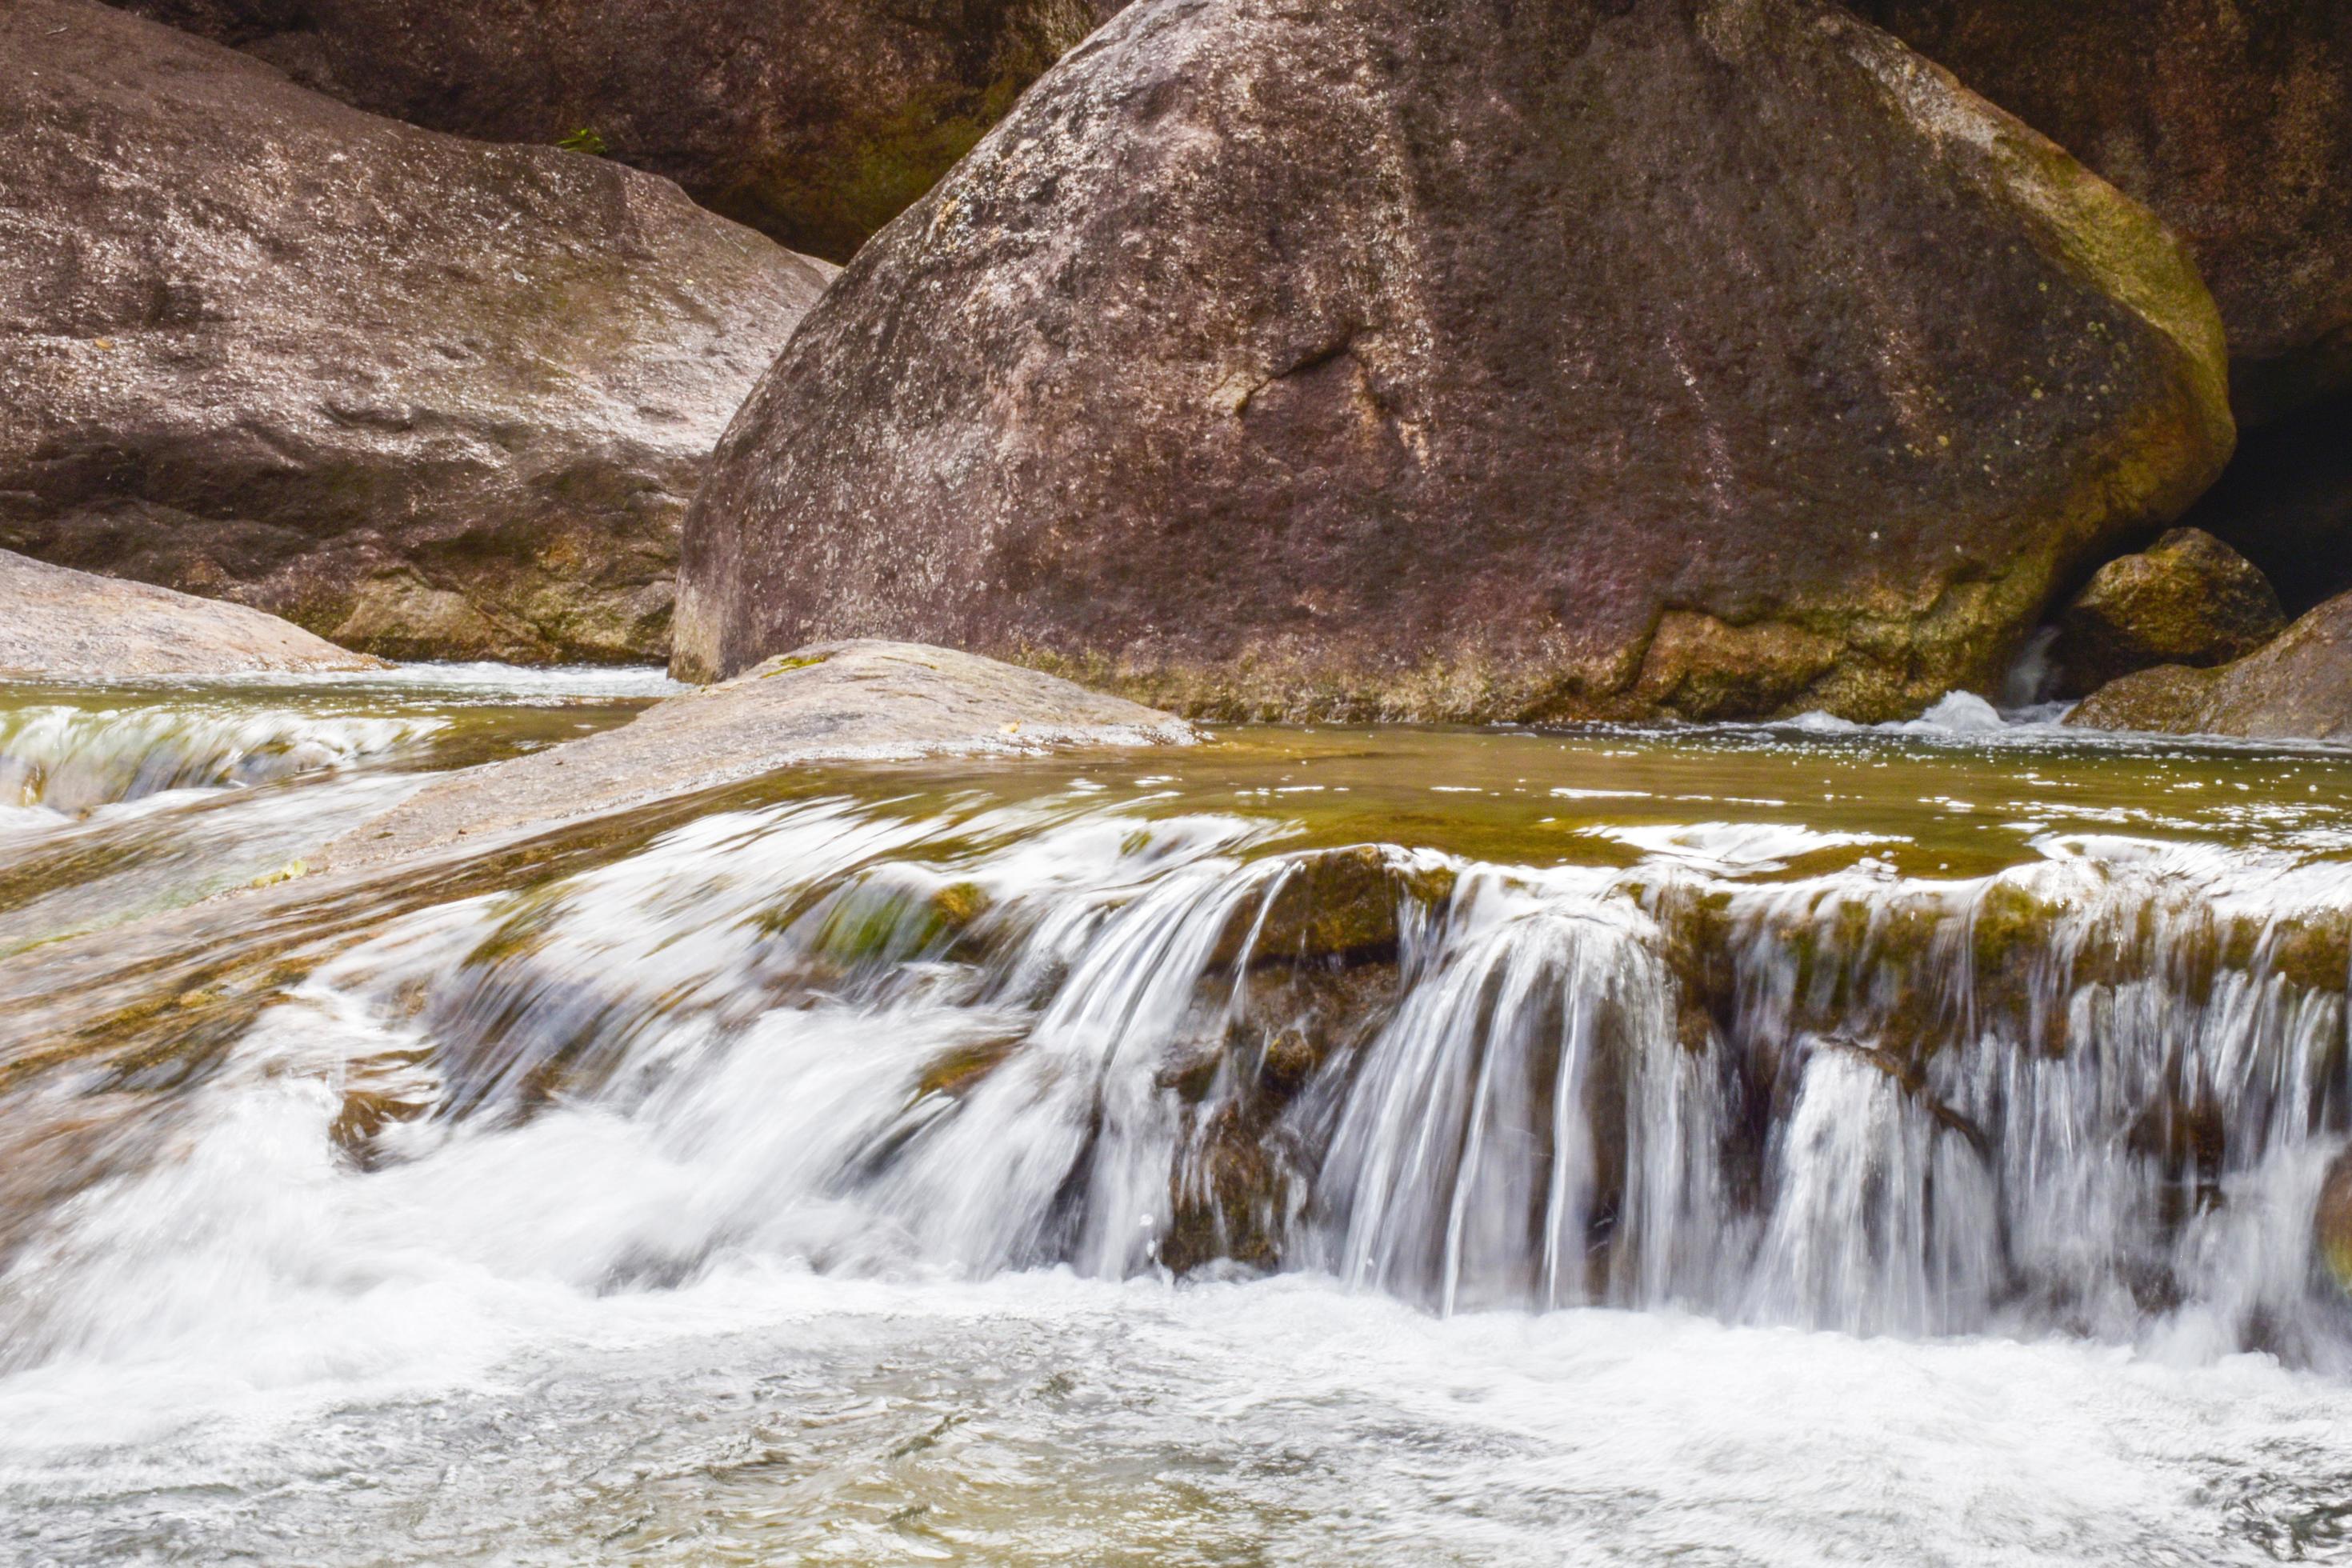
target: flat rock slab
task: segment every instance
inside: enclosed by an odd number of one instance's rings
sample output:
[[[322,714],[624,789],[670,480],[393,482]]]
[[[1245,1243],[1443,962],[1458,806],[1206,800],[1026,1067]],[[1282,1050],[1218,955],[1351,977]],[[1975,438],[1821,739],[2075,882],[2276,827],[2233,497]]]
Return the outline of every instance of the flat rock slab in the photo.
[[[73,681],[176,677],[209,677],[261,672],[315,672],[386,668],[384,661],[341,648],[275,616],[242,605],[208,600],[157,587],[51,565],[0,550],[0,677]]]
[[[352,870],[449,847],[469,838],[494,838],[742,780],[797,763],[898,759],[945,752],[1013,752],[1071,745],[1143,745],[1189,742],[1191,727],[1167,714],[1038,672],[940,648],[878,640],[814,646],[769,661],[740,679],[657,704],[626,725],[551,749],[449,776],[329,847],[322,859],[329,869]]]

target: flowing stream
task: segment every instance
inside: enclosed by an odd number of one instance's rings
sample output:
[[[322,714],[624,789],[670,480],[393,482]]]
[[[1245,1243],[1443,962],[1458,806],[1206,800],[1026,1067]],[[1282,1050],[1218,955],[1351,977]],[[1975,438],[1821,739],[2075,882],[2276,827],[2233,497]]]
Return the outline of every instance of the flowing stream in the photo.
[[[1922,724],[1537,733],[1234,729],[1191,749],[802,770],[551,835],[541,848],[334,886],[263,922],[206,894],[263,880],[443,770],[614,723],[661,689],[646,678],[405,674],[370,683],[25,696],[0,717],[0,987],[20,1000],[0,1066],[0,1551],[20,1562],[2197,1563],[2352,1560],[2352,1308],[2313,1240],[2323,1189],[2352,1134],[2352,757],[2339,752],[2087,740],[1956,699]],[[65,954],[117,959],[100,1005],[32,1005]],[[132,916],[175,909],[172,939],[207,967],[147,958]]]

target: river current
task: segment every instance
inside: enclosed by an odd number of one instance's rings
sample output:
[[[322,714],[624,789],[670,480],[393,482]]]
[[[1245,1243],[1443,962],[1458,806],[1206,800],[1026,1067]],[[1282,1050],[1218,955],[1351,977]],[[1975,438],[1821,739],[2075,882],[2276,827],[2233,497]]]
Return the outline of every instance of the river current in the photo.
[[[803,769],[565,831],[557,847],[329,886],[301,905],[306,857],[438,773],[612,725],[667,689],[652,677],[466,670],[272,685],[15,692],[0,709],[0,990],[20,1001],[0,1056],[0,1552],[26,1563],[2200,1563],[2352,1560],[2352,1310],[2312,1240],[2324,1184],[2352,1133],[2352,754],[2084,737],[1956,698],[1917,725],[1478,732],[1234,728],[1186,748]],[[24,1000],[117,946],[133,955],[87,1016]],[[264,930],[206,896],[252,883],[294,901]],[[142,915],[204,960],[143,958]]]

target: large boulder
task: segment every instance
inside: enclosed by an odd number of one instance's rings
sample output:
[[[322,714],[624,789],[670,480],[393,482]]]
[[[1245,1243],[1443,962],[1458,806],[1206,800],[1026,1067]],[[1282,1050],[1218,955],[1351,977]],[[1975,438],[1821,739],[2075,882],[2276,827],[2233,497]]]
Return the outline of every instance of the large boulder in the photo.
[[[248,57],[80,0],[7,0],[0,18],[0,546],[263,607],[346,645],[394,656],[657,660],[666,654],[678,527],[717,436],[831,271],[694,205],[668,183],[596,159],[549,149],[478,146],[359,112],[305,90]]]
[[[237,46],[281,66],[303,84],[377,113],[482,140],[586,147],[677,181],[698,199],[795,247],[838,260],[921,194],[978,140],[1033,80],[1096,25],[1101,0],[572,0],[551,5],[544,0],[117,0],[133,11]]]
[[[2220,322],[2191,267],[2148,214],[1887,37],[1815,0],[1566,0],[1549,6],[1158,0],[1128,9],[1055,69],[952,175],[871,243],[810,317],[728,436],[688,527],[676,668],[706,679],[819,637],[906,636],[1062,669],[1196,713],[1473,720],[1748,715],[1818,707],[1867,719],[1914,712],[1953,686],[1986,688],[2084,550],[2179,511],[2217,473],[2232,444]]]
[[[2147,551],[2119,558],[2103,566],[2061,616],[2060,636],[2051,650],[2068,696],[2081,696],[2128,673],[2168,664],[2207,668],[2248,656],[2278,635],[2287,624],[2277,594],[2263,573],[2226,544],[2198,529],[2170,530]]]
[[[0,678],[73,681],[215,676],[260,672],[310,672],[384,668],[383,661],[340,648],[276,617],[247,608],[47,564],[0,550]]]
[[[2057,142],[2098,173],[2154,209],[2186,242],[2218,301],[2230,334],[2240,418],[2256,424],[2326,389],[2352,383],[2352,6],[2329,0],[1857,0],[1853,6]]]
[[[2185,734],[2199,733],[2260,739],[2339,739],[2352,737],[2352,593],[2334,598],[2295,622],[2285,633],[2252,656],[2212,670],[2169,665],[2127,676],[2100,689],[2068,715],[2068,723],[2087,728]]]

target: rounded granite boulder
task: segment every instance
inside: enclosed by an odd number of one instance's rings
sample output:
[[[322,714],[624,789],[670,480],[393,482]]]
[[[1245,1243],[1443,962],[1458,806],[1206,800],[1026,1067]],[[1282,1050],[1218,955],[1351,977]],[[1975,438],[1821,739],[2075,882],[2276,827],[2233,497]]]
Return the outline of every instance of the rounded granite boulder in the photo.
[[[1990,690],[2055,589],[2089,553],[2177,516],[2214,478],[2233,444],[2221,322],[2191,265],[2149,213],[1885,35],[1817,0],[1568,0],[1545,7],[1159,0],[1126,10],[1055,69],[954,173],[868,245],[807,320],[727,437],[688,526],[675,668],[708,679],[815,637],[886,635],[946,644],[1072,674],[1197,714],[1467,721],[1767,715],[1816,708],[1866,720],[1913,714],[1956,686]]]

